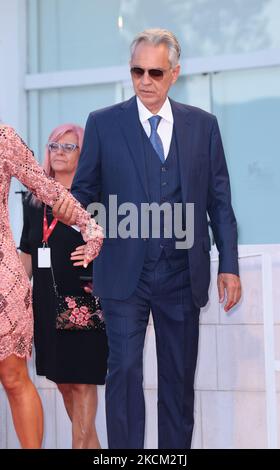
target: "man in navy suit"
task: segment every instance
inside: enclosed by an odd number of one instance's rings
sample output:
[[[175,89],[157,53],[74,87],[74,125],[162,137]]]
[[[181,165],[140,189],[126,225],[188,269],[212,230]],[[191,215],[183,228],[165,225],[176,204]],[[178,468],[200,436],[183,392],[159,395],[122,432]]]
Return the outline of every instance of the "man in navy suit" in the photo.
[[[160,218],[158,235],[122,237],[119,233],[113,238],[107,223],[106,237],[100,255],[94,262],[94,293],[100,297],[104,311],[110,351],[106,387],[106,405],[109,448],[143,448],[145,424],[142,360],[145,335],[150,311],[152,312],[156,338],[158,366],[158,436],[159,448],[190,448],[193,429],[194,379],[197,356],[200,308],[207,303],[210,277],[210,241],[208,233],[208,213],[219,253],[218,289],[221,303],[226,299],[224,310],[228,311],[240,300],[241,288],[238,273],[237,233],[236,222],[231,203],[229,178],[217,121],[214,116],[197,108],[175,102],[167,97],[169,89],[178,80],[180,47],[174,35],[169,31],[157,29],[141,32],[131,44],[131,75],[136,96],[125,102],[90,114],[87,122],[82,152],[72,188],[73,195],[86,207],[95,200],[101,202],[106,208],[108,219],[114,215],[110,213],[110,196],[117,196],[117,204],[133,203],[139,213],[143,203],[169,204],[173,213],[175,205],[182,207],[184,228],[190,223],[184,209],[186,203],[194,203],[194,243],[190,249],[177,249],[175,229],[167,239],[164,217]],[[57,204],[53,213],[66,223],[71,223],[71,213],[64,202],[61,207]],[[123,217],[119,214],[118,223]]]

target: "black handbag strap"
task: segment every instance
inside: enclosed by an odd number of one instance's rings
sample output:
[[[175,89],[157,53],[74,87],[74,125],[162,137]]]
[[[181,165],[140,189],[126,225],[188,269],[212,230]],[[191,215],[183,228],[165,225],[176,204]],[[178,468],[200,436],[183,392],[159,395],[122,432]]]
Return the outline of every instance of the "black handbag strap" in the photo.
[[[50,267],[52,276],[53,286],[56,297],[59,297],[58,287],[56,282],[55,279],[52,263],[52,261],[50,261]]]
[[[56,297],[59,297],[58,288],[58,287],[55,280],[53,268],[51,260],[50,262],[50,266],[52,277],[53,282],[53,286]]]

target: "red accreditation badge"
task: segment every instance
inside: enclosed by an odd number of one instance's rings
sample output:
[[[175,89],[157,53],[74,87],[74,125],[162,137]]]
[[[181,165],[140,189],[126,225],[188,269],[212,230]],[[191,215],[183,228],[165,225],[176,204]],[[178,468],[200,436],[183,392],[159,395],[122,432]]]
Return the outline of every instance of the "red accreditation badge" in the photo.
[[[44,207],[43,228],[43,246],[42,248],[38,248],[38,268],[50,268],[51,266],[51,251],[47,244],[50,236],[54,230],[57,224],[58,220],[57,218],[54,218],[49,227],[48,224],[46,212],[46,204]]]

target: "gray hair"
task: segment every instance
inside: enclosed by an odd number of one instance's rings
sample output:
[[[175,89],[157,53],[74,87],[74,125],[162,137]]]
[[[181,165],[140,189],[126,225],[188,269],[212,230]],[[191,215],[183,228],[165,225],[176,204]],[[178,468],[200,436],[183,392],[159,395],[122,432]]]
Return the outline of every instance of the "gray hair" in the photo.
[[[167,47],[169,52],[169,62],[173,68],[177,65],[180,57],[181,52],[181,48],[177,39],[173,33],[165,29],[153,28],[155,29],[147,29],[142,32],[138,33],[132,42],[130,48],[131,58],[132,58],[136,48],[141,42],[146,42],[157,46],[164,43]]]

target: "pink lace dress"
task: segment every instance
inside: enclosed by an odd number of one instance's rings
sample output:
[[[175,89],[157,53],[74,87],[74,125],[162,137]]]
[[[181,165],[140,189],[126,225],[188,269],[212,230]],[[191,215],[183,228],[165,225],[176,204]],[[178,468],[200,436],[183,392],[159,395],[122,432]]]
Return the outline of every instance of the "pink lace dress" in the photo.
[[[43,170],[36,161],[33,154],[12,128],[0,125],[0,361],[12,354],[21,357],[30,356],[32,347],[33,329],[33,323],[31,285],[19,257],[11,231],[9,222],[8,205],[8,199],[11,177],[14,176],[20,181],[42,201],[51,207],[59,199],[69,198],[74,201],[77,211],[77,224],[80,228],[84,239],[87,243],[87,254],[89,259],[94,259],[98,254],[102,245],[102,231],[90,216],[63,186],[46,176]]]

